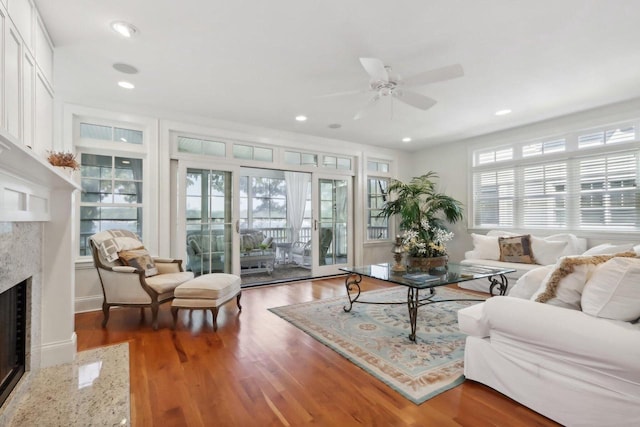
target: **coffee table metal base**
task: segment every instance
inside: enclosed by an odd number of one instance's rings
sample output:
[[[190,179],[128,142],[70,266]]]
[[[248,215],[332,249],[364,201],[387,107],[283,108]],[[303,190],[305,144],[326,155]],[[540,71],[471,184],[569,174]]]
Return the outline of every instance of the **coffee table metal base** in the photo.
[[[431,300],[436,294],[434,287],[423,288],[429,290],[429,295],[425,296],[421,298],[419,294],[420,288],[407,286],[407,299],[406,303],[408,308],[411,331],[409,338],[412,341],[416,341],[417,318],[418,308],[422,306],[436,303],[456,301],[484,301],[484,299],[472,299],[468,298],[460,299]],[[397,301],[382,302],[362,301],[358,300],[361,294],[360,284],[362,280],[362,275],[357,273],[349,273],[345,280],[345,285],[349,302],[349,306],[342,307],[346,313],[352,311],[354,303],[387,305],[394,304],[405,304],[405,302]],[[502,292],[501,282],[497,281],[491,286],[499,286]],[[507,278],[500,274],[502,280],[506,283]],[[507,285],[503,285],[505,289]]]

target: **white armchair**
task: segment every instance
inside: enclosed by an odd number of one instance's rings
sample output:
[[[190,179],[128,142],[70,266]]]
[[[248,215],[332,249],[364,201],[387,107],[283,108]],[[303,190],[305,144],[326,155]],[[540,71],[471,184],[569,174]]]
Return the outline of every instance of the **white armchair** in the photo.
[[[305,268],[311,268],[311,246],[312,240],[305,242],[297,241],[292,244],[291,251],[292,261],[298,265]]]
[[[103,292],[103,318],[102,327],[106,327],[109,317],[109,311],[111,306],[123,306],[138,307],[142,310],[146,307],[150,307],[152,312],[152,326],[155,331],[158,327],[158,312],[160,304],[171,301],[174,296],[174,290],[177,286],[194,278],[193,272],[184,272],[182,268],[182,261],[178,260],[162,258],[152,258],[159,273],[147,278],[144,270],[130,266],[126,266],[118,259],[111,261],[105,257],[104,251],[99,250],[98,235],[93,235],[90,240],[91,250],[95,266],[98,272]],[[121,230],[109,230],[120,234]]]

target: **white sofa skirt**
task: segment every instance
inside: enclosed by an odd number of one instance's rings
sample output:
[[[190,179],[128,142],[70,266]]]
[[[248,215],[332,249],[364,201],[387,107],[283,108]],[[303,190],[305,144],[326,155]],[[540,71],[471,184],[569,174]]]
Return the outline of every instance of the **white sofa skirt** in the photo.
[[[522,404],[564,425],[571,426],[640,426],[640,400],[638,396],[637,384],[625,384],[621,382],[610,388],[595,385],[582,379],[580,369],[571,369],[570,365],[547,366],[548,360],[541,359],[539,364],[507,357],[490,346],[490,339],[470,336],[466,338],[464,373],[467,379],[482,383],[504,394]],[[636,389],[633,393],[625,390],[625,386]],[[561,367],[561,372],[556,371]]]

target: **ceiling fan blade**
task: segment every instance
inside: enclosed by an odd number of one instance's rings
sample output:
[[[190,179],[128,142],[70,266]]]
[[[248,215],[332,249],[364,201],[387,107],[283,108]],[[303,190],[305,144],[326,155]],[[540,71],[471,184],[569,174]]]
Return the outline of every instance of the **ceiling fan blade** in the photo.
[[[315,96],[315,98],[327,98],[344,96],[369,92],[369,90],[363,90],[357,89],[359,90],[353,90],[337,92],[328,94],[320,95]]]
[[[369,113],[370,109],[370,108],[374,103],[380,99],[380,95],[376,94],[361,110],[357,112],[355,116],[354,115],[353,120],[358,120],[364,117]]]
[[[360,58],[360,62],[365,70],[370,76],[374,81],[388,81],[389,79],[388,73],[382,61],[376,58]]]
[[[403,92],[394,95],[398,100],[414,107],[424,110],[426,110],[434,106],[438,102],[431,98],[414,92],[408,91],[401,91]]]
[[[427,84],[451,79],[461,77],[464,75],[464,70],[460,64],[456,64],[428,71],[403,79],[402,84],[405,86],[418,86]]]

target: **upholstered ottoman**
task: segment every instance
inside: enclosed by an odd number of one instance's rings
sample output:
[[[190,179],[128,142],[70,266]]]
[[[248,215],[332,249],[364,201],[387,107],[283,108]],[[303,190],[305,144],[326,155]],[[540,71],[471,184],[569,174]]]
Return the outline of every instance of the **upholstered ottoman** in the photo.
[[[235,297],[240,312],[242,308],[240,304],[241,292],[241,278],[235,275],[220,273],[212,273],[199,276],[176,287],[174,291],[174,297],[171,310],[173,318],[173,326],[175,330],[177,319],[177,314],[179,309],[201,309],[205,310],[210,309],[213,315],[213,324],[214,330],[218,330],[216,321],[219,307]]]

